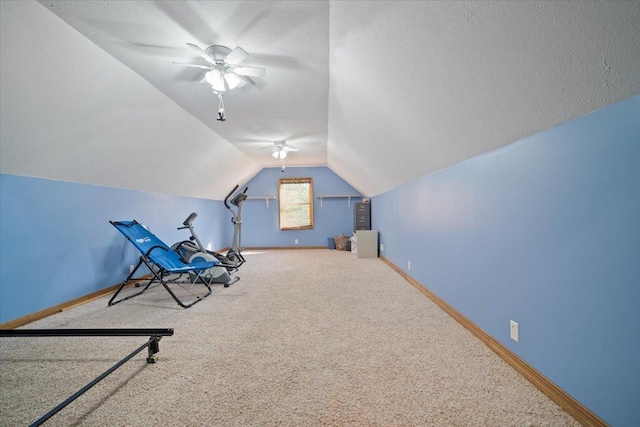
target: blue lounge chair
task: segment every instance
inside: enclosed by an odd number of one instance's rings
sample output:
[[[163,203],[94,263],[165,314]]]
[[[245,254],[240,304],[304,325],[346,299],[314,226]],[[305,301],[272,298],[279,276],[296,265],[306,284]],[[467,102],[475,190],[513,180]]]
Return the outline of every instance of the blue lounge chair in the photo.
[[[153,283],[157,282],[163,286],[181,307],[188,308],[210,295],[212,291],[210,285],[203,274],[212,267],[221,264],[218,260],[185,263],[178,254],[137,221],[132,221],[109,221],[112,225],[126,237],[141,253],[138,263],[108,302],[109,306],[134,297],[144,293]],[[117,297],[142,265],[147,266],[151,273],[151,279],[141,291],[116,300]],[[169,286],[169,284],[178,285],[188,293],[194,300],[188,303],[181,300]],[[193,292],[194,287],[205,286],[206,294]],[[181,278],[186,273],[187,278]]]

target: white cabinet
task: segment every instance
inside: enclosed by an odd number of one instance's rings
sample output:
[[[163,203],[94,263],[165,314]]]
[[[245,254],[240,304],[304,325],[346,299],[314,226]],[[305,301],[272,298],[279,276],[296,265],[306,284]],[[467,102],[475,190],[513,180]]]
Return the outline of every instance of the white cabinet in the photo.
[[[374,258],[378,257],[378,230],[356,230],[357,254],[357,258]]]

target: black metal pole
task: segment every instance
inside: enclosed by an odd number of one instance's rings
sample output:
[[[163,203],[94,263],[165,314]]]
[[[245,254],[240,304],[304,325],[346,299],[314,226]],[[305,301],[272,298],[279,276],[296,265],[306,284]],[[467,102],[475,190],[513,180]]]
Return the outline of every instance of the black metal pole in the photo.
[[[62,336],[73,337],[100,336],[172,336],[174,332],[172,328],[141,328],[119,329],[108,328],[104,329],[14,329],[6,330],[0,329],[0,337],[64,337]]]
[[[119,367],[125,363],[148,346],[153,342],[158,340],[161,338],[156,336],[157,337],[151,337],[148,342],[144,344],[109,369],[68,398],[32,424],[31,427],[39,426],[76,399],[103,379]]]
[[[172,336],[175,331],[171,328],[141,328],[121,329],[105,328],[102,329],[0,329],[0,337],[85,337],[92,336],[96,337],[113,336],[150,336],[148,341],[95,379],[82,388],[32,424],[30,426],[39,426],[76,399],[122,365],[128,361],[145,348],[149,347],[149,354],[147,360],[148,364],[159,348],[158,343],[162,336]]]

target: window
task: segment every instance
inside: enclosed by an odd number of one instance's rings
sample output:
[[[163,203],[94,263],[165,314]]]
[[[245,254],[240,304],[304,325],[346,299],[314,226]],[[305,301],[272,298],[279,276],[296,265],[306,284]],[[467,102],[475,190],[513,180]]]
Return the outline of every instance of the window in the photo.
[[[313,229],[313,187],[312,178],[287,178],[285,179],[280,179],[279,188],[280,222],[280,230],[289,230]]]

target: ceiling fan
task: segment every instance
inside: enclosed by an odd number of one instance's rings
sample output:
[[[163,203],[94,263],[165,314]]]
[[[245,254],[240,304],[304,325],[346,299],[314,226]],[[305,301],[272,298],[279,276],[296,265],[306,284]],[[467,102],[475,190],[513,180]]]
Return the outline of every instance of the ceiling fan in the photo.
[[[263,68],[257,67],[237,66],[246,59],[249,55],[245,50],[238,46],[232,50],[226,46],[216,45],[211,45],[204,50],[195,44],[187,43],[190,48],[209,63],[209,65],[203,65],[174,62],[174,64],[198,68],[205,70],[211,70],[206,73],[204,78],[212,87],[215,92],[222,92],[246,85],[247,82],[244,76],[253,77],[264,77],[266,70]]]
[[[272,145],[265,147],[261,148],[261,150],[265,150],[270,149],[273,157],[279,160],[284,160],[289,152],[295,152],[300,151],[299,149],[290,145],[287,145],[286,141],[282,140],[278,141],[274,141]]]
[[[272,145],[260,148],[263,150],[271,149],[272,156],[281,162],[281,172],[285,172],[286,169],[285,164],[285,159],[289,152],[296,152],[301,150],[288,144],[283,140],[278,141],[274,141]]]
[[[266,72],[264,68],[257,67],[237,66],[246,59],[249,55],[245,50],[238,46],[233,49],[219,45],[211,45],[204,50],[195,44],[187,43],[187,46],[208,62],[208,65],[203,65],[174,62],[173,63],[179,65],[198,68],[205,70],[209,70],[205,75],[202,81],[205,81],[211,85],[214,93],[218,95],[219,99],[218,121],[225,121],[223,98],[223,92],[247,85],[246,77],[264,77]]]

